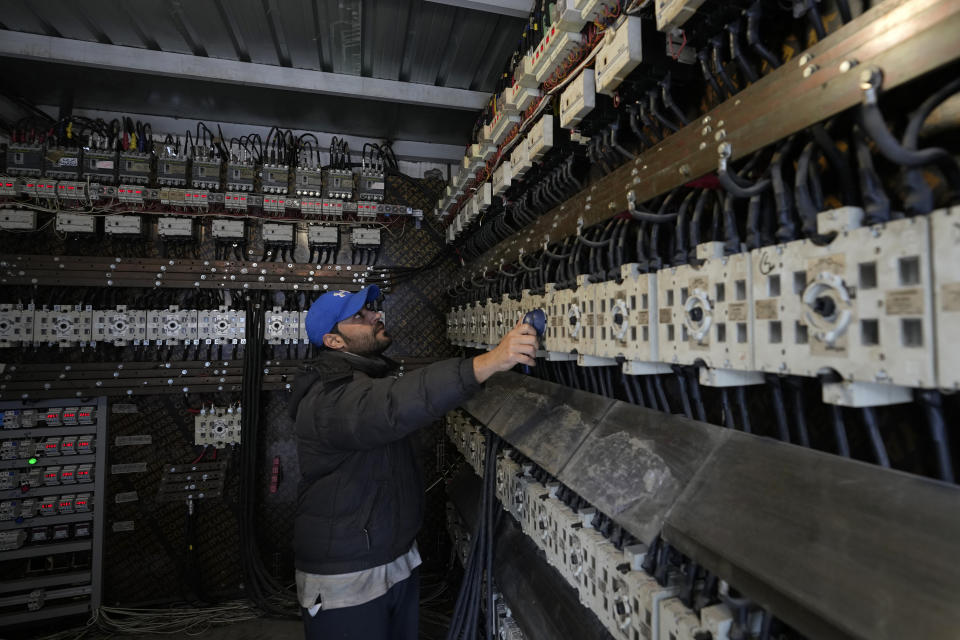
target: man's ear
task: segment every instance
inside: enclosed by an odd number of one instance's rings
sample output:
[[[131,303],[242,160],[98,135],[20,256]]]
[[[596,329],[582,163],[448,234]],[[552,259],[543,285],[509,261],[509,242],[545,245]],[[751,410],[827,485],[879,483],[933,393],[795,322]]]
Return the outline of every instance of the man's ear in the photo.
[[[323,345],[330,349],[339,350],[345,347],[345,343],[340,335],[332,333],[328,333],[323,336]]]

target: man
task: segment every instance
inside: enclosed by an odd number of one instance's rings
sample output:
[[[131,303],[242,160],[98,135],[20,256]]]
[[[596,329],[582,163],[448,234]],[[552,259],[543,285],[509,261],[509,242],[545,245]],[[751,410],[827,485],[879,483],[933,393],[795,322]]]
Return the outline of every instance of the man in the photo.
[[[412,434],[467,400],[495,372],[508,370],[517,364],[535,365],[536,336],[532,327],[518,323],[493,351],[468,359],[443,360],[397,378],[392,375],[397,365],[380,355],[392,341],[372,303],[381,295],[377,286],[354,293],[339,291],[325,293],[310,307],[304,324],[311,343],[325,348],[318,359],[295,382],[289,410],[295,421],[301,474],[294,537],[296,579],[307,639],[417,640],[420,558],[415,541],[423,516],[424,490]]]

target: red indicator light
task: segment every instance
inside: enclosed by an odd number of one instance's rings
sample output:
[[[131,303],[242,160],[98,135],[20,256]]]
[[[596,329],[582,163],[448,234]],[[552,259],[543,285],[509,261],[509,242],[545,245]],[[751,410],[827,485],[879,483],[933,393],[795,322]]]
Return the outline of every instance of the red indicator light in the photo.
[[[73,186],[68,186],[67,188],[71,190],[75,189],[75,187]]]
[[[246,197],[240,197],[240,200],[245,201],[246,201]]]
[[[142,192],[141,190],[137,190],[136,193],[137,194],[141,194]]]
[[[207,198],[207,195],[205,194],[201,194],[200,198]]]
[[[88,412],[82,412],[78,415],[81,417],[90,417],[92,413]]]

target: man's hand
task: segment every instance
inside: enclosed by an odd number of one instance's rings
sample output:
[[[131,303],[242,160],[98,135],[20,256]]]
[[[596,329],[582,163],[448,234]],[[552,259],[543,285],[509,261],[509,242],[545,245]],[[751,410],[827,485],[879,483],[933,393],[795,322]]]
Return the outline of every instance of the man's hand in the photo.
[[[478,382],[483,383],[492,375],[497,372],[509,370],[518,364],[535,366],[535,359],[538,342],[536,331],[532,326],[519,321],[516,325],[501,341],[494,349],[487,353],[474,357],[473,362],[474,373]]]

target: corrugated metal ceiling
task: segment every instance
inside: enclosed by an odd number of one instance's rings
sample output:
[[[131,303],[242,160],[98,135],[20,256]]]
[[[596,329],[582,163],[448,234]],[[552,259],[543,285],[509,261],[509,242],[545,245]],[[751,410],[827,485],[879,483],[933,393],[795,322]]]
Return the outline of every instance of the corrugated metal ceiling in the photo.
[[[38,34],[164,51],[489,92],[493,89],[498,74],[518,40],[523,20],[417,0],[6,0],[0,13],[1,28]]]

